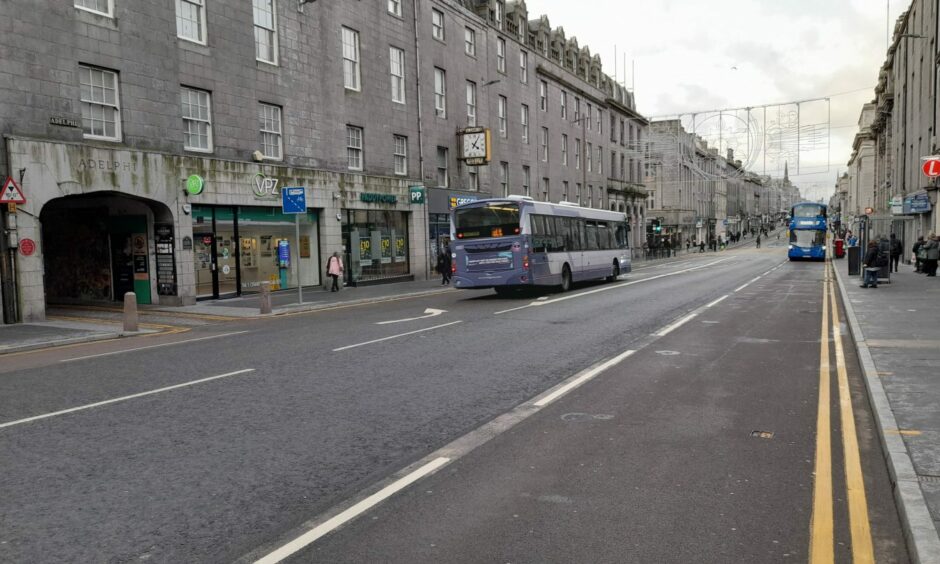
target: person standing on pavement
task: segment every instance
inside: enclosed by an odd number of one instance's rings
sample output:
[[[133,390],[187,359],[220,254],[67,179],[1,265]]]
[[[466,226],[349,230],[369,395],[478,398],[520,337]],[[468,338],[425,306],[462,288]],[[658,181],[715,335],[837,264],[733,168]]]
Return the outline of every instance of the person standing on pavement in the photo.
[[[866,288],[877,288],[878,278],[878,273],[880,266],[881,254],[879,250],[879,246],[877,240],[873,240],[869,242],[866,254],[863,260],[864,275],[863,284],[859,287]]]
[[[338,279],[343,274],[344,270],[343,262],[338,252],[334,252],[332,256],[329,257],[327,264],[327,273],[332,279],[331,292],[339,291],[339,286]]]
[[[449,244],[444,247],[438,257],[437,271],[442,275],[442,285],[446,285],[450,283],[452,272],[452,259]]]
[[[915,272],[919,273],[923,273],[923,262],[921,250],[924,245],[924,236],[919,236],[917,240],[913,245],[912,250],[914,258],[915,266]]]
[[[938,260],[940,260],[940,242],[935,234],[931,233],[927,241],[924,245],[924,249],[926,250],[926,257],[923,267],[927,277],[935,277],[938,266]]]
[[[756,248],[758,248],[759,249],[761,245],[761,236],[759,233],[756,238]]]
[[[898,272],[898,266],[903,250],[901,243],[893,232],[890,236],[889,249],[890,247],[890,270],[896,273]]]

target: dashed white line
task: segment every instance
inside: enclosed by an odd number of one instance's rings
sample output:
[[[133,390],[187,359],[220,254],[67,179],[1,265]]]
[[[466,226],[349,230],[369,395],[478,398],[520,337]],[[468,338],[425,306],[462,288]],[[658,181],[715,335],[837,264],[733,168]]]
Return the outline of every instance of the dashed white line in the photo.
[[[451,461],[449,457],[440,457],[433,460],[342,512],[254,562],[257,564],[276,564],[309,545],[325,535],[362,514],[418,480],[434,472]]]
[[[153,345],[95,354],[65,359],[60,360],[59,362],[70,362],[94,358],[134,352],[157,348],[184,344],[242,334],[250,332],[247,330],[214,335]]]
[[[761,277],[762,276],[758,276],[744,284],[735,289],[734,292],[738,292],[742,290],[754,282],[760,279]]]
[[[654,334],[659,337],[664,336],[676,329],[680,327],[698,315],[697,313],[692,313],[667,326],[662,329]]]
[[[365,342],[332,349],[333,352],[337,352],[358,347],[376,343],[401,337],[428,331],[453,325],[463,322],[460,320],[452,322],[434,326],[417,330],[394,335]]]
[[[727,294],[711,302],[704,307],[709,308],[710,308],[716,305],[722,301],[729,297]]]
[[[115,403],[181,388],[249,372],[253,372],[255,369],[249,368],[214,376],[200,379],[139,393],[76,407],[17,420],[0,424],[0,428],[10,427],[21,424],[93,408]]]
[[[534,407],[542,407],[556,400],[565,394],[608,369],[618,364],[622,361],[636,352],[635,350],[628,350],[619,355],[593,368],[589,369],[581,375],[547,394],[533,403]]]

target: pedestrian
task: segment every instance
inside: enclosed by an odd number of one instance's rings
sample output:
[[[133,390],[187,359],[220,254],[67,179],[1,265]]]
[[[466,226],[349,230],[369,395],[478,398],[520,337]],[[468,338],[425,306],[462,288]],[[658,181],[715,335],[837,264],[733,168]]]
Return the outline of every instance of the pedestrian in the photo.
[[[913,259],[915,264],[915,272],[919,273],[923,273],[923,253],[921,251],[924,244],[924,236],[919,236],[917,240],[914,244],[912,248],[913,255]]]
[[[940,242],[935,234],[931,233],[928,239],[924,245],[925,253],[924,269],[927,277],[935,277],[938,266],[938,260],[940,260]]]
[[[685,240],[687,252],[687,254],[690,250],[691,246],[691,242],[689,238],[686,238],[686,242]]]
[[[705,244],[704,240],[701,240],[699,246],[699,253],[704,253],[705,251]]]
[[[869,242],[867,251],[863,261],[864,273],[863,284],[859,286],[862,288],[877,288],[878,282],[878,272],[881,266],[880,262],[882,256],[879,250],[879,246],[877,241],[873,240]]]
[[[444,249],[439,253],[438,258],[437,269],[442,277],[442,285],[448,285],[450,282],[452,274],[452,259],[449,244],[445,244]]]
[[[894,233],[891,233],[889,246],[891,271],[897,273],[900,259],[903,252],[903,248],[901,243]]]
[[[339,286],[338,279],[343,274],[344,270],[343,262],[338,252],[334,252],[329,258],[326,267],[327,273],[332,279],[332,283],[331,292],[339,291]]]
[[[756,238],[756,248],[758,248],[759,249],[761,245],[761,236],[759,233]]]

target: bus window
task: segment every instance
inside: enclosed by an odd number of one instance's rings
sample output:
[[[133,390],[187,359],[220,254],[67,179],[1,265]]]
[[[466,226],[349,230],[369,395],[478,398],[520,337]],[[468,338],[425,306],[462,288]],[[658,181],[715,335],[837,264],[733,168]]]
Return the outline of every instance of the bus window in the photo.
[[[454,211],[454,228],[457,239],[483,238],[518,235],[520,231],[520,212],[518,204],[501,202],[494,202],[456,210]]]
[[[595,221],[587,221],[585,224],[585,229],[586,241],[585,250],[598,250],[597,225]]]
[[[532,247],[534,252],[546,252],[547,248],[546,242],[548,237],[548,233],[544,216],[532,214],[530,217],[531,228],[532,234],[531,238],[532,242]]]
[[[608,226],[607,222],[601,221],[597,221],[598,235],[598,250],[607,250],[611,248],[610,242],[610,238]]]
[[[572,251],[579,251],[581,247],[579,233],[579,221],[574,218],[563,218],[567,228],[566,233],[567,238],[566,243],[567,250]]]
[[[563,252],[567,250],[566,239],[566,226],[563,217],[554,217],[553,243],[550,251],[555,252]]]
[[[618,223],[616,231],[616,238],[617,248],[622,249],[628,248],[628,225],[625,223]]]

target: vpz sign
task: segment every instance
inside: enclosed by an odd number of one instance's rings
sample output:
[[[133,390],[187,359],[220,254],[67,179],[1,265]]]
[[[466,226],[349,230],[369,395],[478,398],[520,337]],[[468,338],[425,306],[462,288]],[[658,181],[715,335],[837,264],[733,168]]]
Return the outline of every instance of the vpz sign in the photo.
[[[281,194],[278,188],[279,180],[276,178],[266,176],[259,172],[254,178],[254,182],[252,188],[253,192],[257,198],[270,198],[277,197]]]

